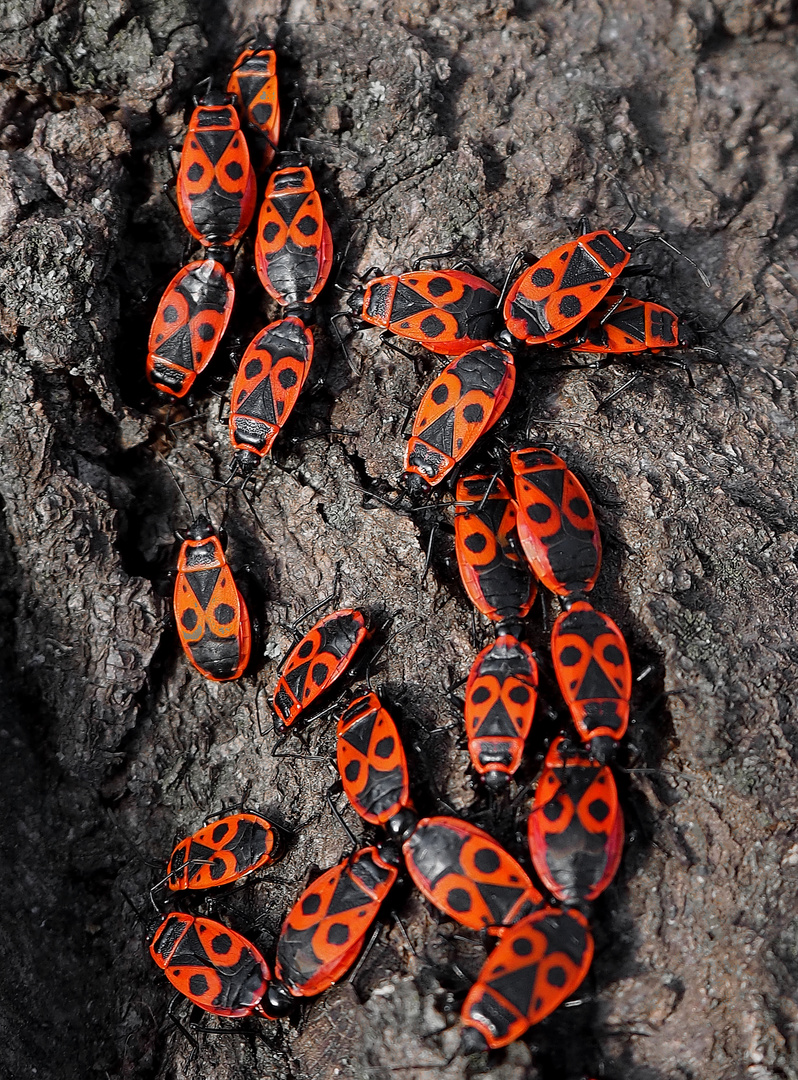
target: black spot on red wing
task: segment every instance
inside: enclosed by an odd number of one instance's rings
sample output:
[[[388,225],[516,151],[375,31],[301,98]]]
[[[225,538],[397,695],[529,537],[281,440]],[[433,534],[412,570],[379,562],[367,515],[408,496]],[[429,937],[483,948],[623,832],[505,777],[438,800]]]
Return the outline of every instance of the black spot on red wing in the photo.
[[[559,653],[559,662],[566,667],[571,667],[576,665],[582,660],[582,651],[576,646],[568,645]]]
[[[427,286],[429,293],[436,298],[443,296],[452,291],[453,288],[452,283],[445,277],[441,276],[431,278]]]
[[[426,338],[433,339],[441,335],[446,328],[446,324],[436,315],[430,314],[421,321],[420,328]]]
[[[561,816],[564,808],[559,800],[555,798],[544,805],[542,812],[547,820],[551,822],[556,822]]]
[[[512,943],[512,951],[518,956],[528,956],[532,951],[532,945],[528,939],[524,937],[519,937]]]
[[[162,314],[164,321],[171,324],[178,320],[178,309],[173,305],[168,305],[164,310]]]
[[[484,417],[484,410],[481,404],[475,403],[470,403],[463,409],[463,417],[467,423],[481,423]]]
[[[198,973],[191,976],[189,980],[189,990],[192,995],[196,997],[201,997],[209,990],[209,984],[207,978],[203,975]]]
[[[232,947],[232,938],[227,934],[217,934],[212,938],[211,946],[215,954],[222,956],[226,955]]]
[[[254,378],[262,372],[263,366],[260,360],[256,358],[252,358],[245,366],[245,375],[248,380]]]
[[[316,914],[319,910],[321,906],[321,897],[316,893],[311,893],[302,900],[301,905],[301,909],[303,914],[308,916]]]
[[[550,968],[547,973],[547,980],[552,987],[561,988],[566,984],[567,976],[565,969],[558,965]]]
[[[191,608],[187,608],[183,613],[180,620],[183,627],[190,632],[196,627],[198,620],[196,612]]]
[[[352,759],[347,765],[345,769],[345,777],[350,783],[354,783],[359,777],[361,769],[360,763],[356,759]]]
[[[511,689],[508,696],[510,701],[518,705],[524,705],[529,701],[530,695],[529,689],[523,685],[517,685]]]
[[[477,686],[471,694],[470,699],[473,704],[478,705],[490,699],[491,694],[488,688],[484,686]]]
[[[391,757],[395,748],[395,741],[392,736],[388,736],[379,740],[375,748],[375,757],[385,760]]]
[[[202,177],[205,171],[202,165],[198,162],[194,162],[189,167],[186,174],[188,179],[193,183],[198,182]]]
[[[314,235],[318,228],[318,224],[315,218],[309,215],[305,215],[297,224],[297,230],[304,236],[309,237]]]
[[[225,174],[232,180],[239,180],[244,176],[244,171],[240,163],[235,161],[231,161],[225,167]]]
[[[298,380],[296,373],[292,368],[285,368],[279,373],[278,382],[282,389],[287,390],[295,386]]]
[[[264,241],[268,244],[272,243],[280,232],[280,227],[277,222],[269,221],[264,227],[262,234]]]
[[[570,500],[569,507],[574,516],[583,519],[588,517],[590,512],[590,506],[582,497],[575,497]]]
[[[432,388],[430,396],[433,402],[437,405],[441,406],[447,401],[449,394],[447,386],[443,383],[440,383]]]
[[[313,665],[311,673],[311,679],[317,687],[322,685],[328,677],[330,669],[328,665],[322,661]]]
[[[603,656],[606,661],[614,666],[619,666],[623,664],[625,658],[623,653],[617,645],[613,644],[608,644],[603,650]]]
[[[501,863],[498,853],[491,848],[481,848],[475,853],[474,862],[476,869],[485,874],[492,874],[497,871]]]
[[[214,617],[220,624],[224,625],[232,622],[235,616],[235,612],[232,606],[225,603],[217,605],[214,611]]]
[[[540,267],[531,274],[531,283],[537,288],[546,288],[552,285],[555,280],[555,275],[553,271],[545,267]]]
[[[530,519],[538,524],[544,524],[552,517],[552,510],[546,503],[538,502],[530,505],[525,508],[526,514]]]
[[[468,912],[472,906],[472,899],[469,893],[466,889],[458,888],[453,888],[448,893],[446,899],[449,906],[452,910],[461,913]]]
[[[582,310],[582,304],[578,297],[572,294],[567,294],[560,299],[558,307],[559,313],[566,318],[573,318],[580,314]]]
[[[604,800],[599,799],[595,799],[588,805],[588,810],[590,814],[596,821],[601,822],[605,821],[610,812],[610,808]]]
[[[212,841],[219,844],[224,838],[228,830],[227,824],[219,823],[212,829]]]
[[[307,640],[300,645],[296,653],[296,656],[301,659],[307,659],[312,653],[314,649],[314,644],[312,640]]]
[[[485,550],[487,543],[486,537],[481,533],[477,532],[473,532],[465,538],[464,543],[465,548],[474,554],[478,554]]]
[[[329,944],[340,946],[346,944],[351,935],[349,927],[345,924],[341,923],[333,923],[329,928],[327,934],[327,940]]]

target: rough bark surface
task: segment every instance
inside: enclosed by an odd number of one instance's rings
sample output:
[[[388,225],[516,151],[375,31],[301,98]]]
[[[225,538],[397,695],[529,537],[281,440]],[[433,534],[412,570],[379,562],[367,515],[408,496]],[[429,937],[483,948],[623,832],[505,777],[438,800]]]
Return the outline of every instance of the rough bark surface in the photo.
[[[798,1077],[798,832],[796,385],[793,338],[798,312],[796,18],[788,0],[580,0],[333,2],[241,0],[1,0],[0,5],[0,327],[5,337],[0,358],[2,692],[0,1075],[21,1078],[313,1078],[465,1077],[756,1080]],[[396,906],[416,955],[390,919],[359,975],[308,1007],[299,1024],[249,1024],[252,1035],[204,1036],[199,1057],[166,1017],[168,993],[122,891],[143,908],[174,839],[222,808],[245,804],[271,813],[294,833],[286,861],[228,901],[229,917],[268,946],[311,867],[333,865],[350,843],[326,806],[334,731],[328,722],[309,732],[315,759],[273,758],[267,700],[295,618],[332,591],[397,629],[373,676],[406,731],[419,808],[434,811],[438,795],[467,816],[489,805],[474,789],[448,688],[465,676],[478,644],[446,534],[435,543],[431,573],[422,577],[432,515],[408,517],[365,499],[359,487],[389,494],[402,472],[402,420],[438,363],[385,351],[373,331],[353,339],[354,375],[321,326],[314,380],[274,455],[248,488],[259,522],[243,499],[196,477],[227,477],[226,428],[207,383],[192,407],[173,411],[169,430],[145,391],[146,332],[159,294],[191,249],[163,186],[196,82],[228,67],[255,22],[279,42],[283,105],[325,191],[346,289],[365,267],[406,268],[417,255],[458,247],[498,283],[518,249],[543,251],[567,240],[583,213],[604,227],[622,227],[629,213],[608,174],[616,175],[641,211],[640,232],[662,230],[713,279],[705,291],[691,267],[655,244],[644,250],[659,272],[650,289],[677,311],[696,309],[711,324],[747,291],[751,300],[713,340],[737,390],[709,355],[692,353],[695,391],[679,370],[645,359],[636,384],[599,412],[596,406],[630,374],[624,367],[563,370],[551,357],[523,362],[506,435],[551,444],[590,483],[607,550],[595,598],[628,635],[639,681],[627,776],[622,787],[631,836],[619,877],[595,909],[596,959],[581,1000],[490,1060],[457,1056],[456,998],[485,955],[480,942],[439,921],[408,888]],[[265,629],[261,670],[235,684],[209,684],[180,655],[159,584],[189,513],[159,455],[165,456],[192,503],[225,518],[233,563],[251,566]],[[250,276],[238,299],[242,334],[275,314]],[[506,807],[480,818],[520,851]],[[533,777],[542,735],[532,733],[526,779]],[[533,639],[545,646],[539,605]],[[214,363],[224,390],[230,362]],[[326,315],[340,305],[330,288]]]

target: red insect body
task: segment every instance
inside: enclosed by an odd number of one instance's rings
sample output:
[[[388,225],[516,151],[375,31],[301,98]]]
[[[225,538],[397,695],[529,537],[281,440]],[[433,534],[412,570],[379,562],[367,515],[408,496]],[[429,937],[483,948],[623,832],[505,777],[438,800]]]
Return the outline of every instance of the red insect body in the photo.
[[[552,630],[551,649],[558,682],[582,741],[589,742],[591,755],[603,761],[627,730],[632,682],[631,666],[625,639],[616,624],[606,615],[597,611],[587,602],[578,601],[558,617]]]
[[[486,281],[466,272],[454,270],[415,271],[398,275],[381,276],[372,280],[362,289],[356,291],[350,299],[354,317],[359,322],[379,327],[403,339],[417,342],[436,354],[458,356],[490,341],[493,335],[498,291]]]
[[[566,753],[561,738],[553,743],[547,754],[528,821],[529,848],[535,869],[546,887],[556,898],[568,905],[594,900],[612,881],[620,863],[624,836],[623,816],[619,805],[616,784],[609,766],[591,760],[585,751]]]
[[[378,848],[370,847],[361,850],[320,876],[303,892],[284,922],[277,947],[276,975],[295,997],[313,996],[329,988],[346,973],[356,960],[367,932],[398,875],[397,867],[386,861]]]
[[[542,902],[542,897],[519,863],[484,831],[469,823],[452,817],[439,816],[422,819],[402,847],[408,872],[426,899],[451,918],[472,929],[479,930],[511,925]]]
[[[593,310],[607,294],[628,262],[631,254],[618,237],[605,230],[599,230],[580,237],[552,251],[524,271],[509,290],[503,308],[505,324],[512,335],[529,345],[540,345],[556,340],[570,331]]]
[[[228,96],[211,90],[192,113],[182,151],[177,180],[177,202],[183,223],[192,236],[205,246],[220,247],[232,246],[245,232],[253,216],[256,198],[256,180],[236,111]]]
[[[408,771],[405,754],[395,723],[390,715],[382,706],[376,694],[370,692],[351,703],[339,719],[337,731],[337,762],[345,793],[353,807],[364,820],[376,825],[385,825],[402,810],[411,808]]]
[[[601,560],[601,542],[590,500],[584,488],[562,459],[547,449],[529,448],[511,453],[511,462],[515,477],[516,501],[519,509],[517,527],[523,549],[536,575],[545,586],[556,594],[563,596],[592,589],[598,576]]]
[[[488,957],[476,982],[465,999],[462,1009],[462,1021],[464,1026],[463,1051],[468,1052],[503,1047],[521,1037],[528,1028],[544,1019],[577,989],[587,974],[593,955],[593,941],[586,918],[578,911],[544,907],[500,933],[498,944]]]
[[[310,169],[297,159],[295,163],[275,171],[269,179],[258,221],[255,249],[256,268],[264,289],[279,305],[286,306],[313,303],[327,282],[333,261],[332,239]]]
[[[181,269],[168,286],[160,302],[150,332],[146,366],[147,378],[155,388],[174,397],[183,397],[191,388],[197,376],[208,365],[227,327],[232,310],[235,293],[233,278],[220,262],[210,258],[190,263]]]
[[[420,476],[430,487],[440,483],[473,448],[479,438],[497,422],[505,411],[514,390],[516,373],[513,357],[503,349],[489,343],[473,349],[449,363],[427,389],[417,411],[405,456],[405,472]]]
[[[538,671],[534,655],[529,647],[511,634],[502,634],[478,655],[470,671],[465,692],[465,721],[470,755],[475,769],[491,788],[500,788],[521,764],[525,741],[531,728],[537,699]]]
[[[231,409],[229,421],[230,438],[239,468],[246,476],[271,449],[274,441],[289,418],[310,370],[314,351],[313,333],[299,318],[289,317],[271,323],[255,337],[242,357],[231,394]]]
[[[207,518],[199,516],[188,530],[179,554],[173,604],[179,638],[189,660],[200,673],[212,681],[228,681],[240,677],[249,662],[251,647],[251,633],[250,620],[244,600],[237,588],[220,541]]]
[[[275,690],[273,704],[276,715],[275,726],[281,733],[295,723],[298,717],[344,673],[359,647],[368,635],[364,617],[361,612],[351,609],[342,609],[320,619],[290,651]]]
[[[258,172],[264,171],[273,159],[280,134],[280,107],[278,93],[276,52],[270,48],[258,46],[243,51],[236,60],[227,85],[227,92],[235,97],[238,109],[243,121],[250,127],[249,139],[257,149],[253,157]]]
[[[167,915],[156,932],[150,950],[153,959],[176,989],[202,1009],[216,1015],[230,1017],[246,1017],[257,1011],[271,975],[268,965],[257,949],[243,937],[222,924],[208,918],[196,918],[187,914],[172,912]]]
[[[275,861],[281,853],[280,835],[268,820],[252,813],[236,813],[210,823],[176,845],[167,867],[167,882],[170,890],[202,890],[229,884]]]
[[[456,553],[462,581],[469,597],[479,611],[495,622],[523,619],[528,613],[536,597],[536,584],[521,547],[516,525],[517,507],[500,478],[487,474],[478,474],[459,479],[456,490],[455,535]]]

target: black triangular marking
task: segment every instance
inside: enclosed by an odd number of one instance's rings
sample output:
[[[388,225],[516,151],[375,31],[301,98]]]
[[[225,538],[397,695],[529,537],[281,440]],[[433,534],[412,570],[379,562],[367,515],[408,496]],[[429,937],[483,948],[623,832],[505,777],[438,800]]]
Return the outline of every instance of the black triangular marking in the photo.
[[[559,287],[562,290],[572,289],[599,281],[605,280],[611,276],[588,251],[580,245],[577,245],[567,266]]]
[[[239,74],[239,90],[242,101],[247,110],[256,96],[261,90],[267,81],[266,77],[259,74],[243,75]]]
[[[479,882],[475,885],[486,904],[495,924],[500,924],[514,906],[525,890],[519,886],[508,886],[500,885],[489,882]]]
[[[449,408],[444,414],[419,433],[417,437],[448,456],[453,456],[454,410]]]
[[[525,331],[526,335],[532,337],[542,337],[552,329],[551,325],[546,315],[546,306],[549,298],[547,297],[539,301],[532,300],[519,293],[511,304],[511,317],[515,319],[524,320],[527,324]]]
[[[230,131],[205,131],[203,132],[196,132],[195,136],[199,145],[210,162],[216,166],[227,149],[235,133]]]
[[[529,1013],[533,994],[535,990],[537,973],[539,964],[535,963],[523,967],[510,973],[498,976],[490,980],[488,985],[525,1016]]]
[[[645,308],[641,306],[614,313],[609,320],[610,324],[642,343],[646,341],[645,318]]]
[[[617,687],[612,683],[596,660],[591,658],[579,688],[578,693],[579,699],[616,699],[620,697]]]
[[[428,311],[436,306],[431,301],[403,283],[399,282],[394,296],[391,314],[391,322],[397,322],[409,318],[421,312]]]
[[[222,568],[209,568],[202,570],[196,570],[186,575],[189,585],[204,611],[208,606]]]
[[[247,397],[242,404],[235,406],[235,414],[247,416],[273,424],[278,423],[275,411],[270,379],[266,376]]]
[[[365,904],[373,903],[372,897],[359,886],[354,878],[344,871],[342,872],[336,885],[334,893],[326,912],[326,917],[350,911]]]
[[[373,729],[378,715],[376,711],[371,711],[351,727],[341,738],[365,757],[367,757]]]
[[[272,200],[273,205],[279,215],[286,224],[290,225],[295,218],[307,196],[307,192],[294,194],[280,195]]]
[[[538,469],[531,474],[522,478],[546,495],[555,506],[562,507],[565,472],[561,469]]]
[[[182,326],[173,334],[154,349],[153,353],[174,365],[189,371],[194,371],[193,351],[189,326]]]

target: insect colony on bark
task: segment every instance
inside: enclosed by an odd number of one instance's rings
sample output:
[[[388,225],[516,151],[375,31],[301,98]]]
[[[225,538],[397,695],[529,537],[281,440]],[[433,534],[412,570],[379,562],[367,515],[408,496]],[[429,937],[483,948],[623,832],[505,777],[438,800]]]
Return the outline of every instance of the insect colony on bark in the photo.
[[[624,824],[611,764],[628,723],[633,674],[620,628],[587,600],[601,566],[601,540],[588,493],[563,460],[547,448],[521,446],[495,470],[463,474],[461,463],[505,412],[516,386],[516,355],[529,346],[610,355],[677,349],[695,340],[669,308],[629,296],[624,281],[637,241],[623,229],[587,231],[539,259],[525,254],[523,271],[511,270],[502,290],[462,267],[376,276],[354,291],[339,319],[423,346],[448,361],[421,398],[405,454],[405,488],[410,497],[456,477],[455,550],[465,594],[495,628],[495,640],[476,656],[465,684],[464,721],[473,768],[492,798],[508,787],[521,764],[538,696],[538,662],[523,633],[539,584],[560,599],[563,609],[550,631],[553,668],[574,729],[550,742],[526,821],[529,856],[544,893],[515,858],[485,831],[453,816],[417,817],[400,731],[374,691],[360,687],[338,711],[337,762],[344,793],[361,819],[386,833],[377,844],[361,848],[308,884],[283,922],[272,967],[249,940],[215,919],[170,910],[163,916],[149,950],[172,984],[194,1004],[217,1016],[285,1017],[301,998],[322,993],[353,967],[380,907],[403,872],[432,905],[465,928],[484,932],[496,942],[461,1007],[463,1053],[504,1047],[552,1012],[579,988],[592,961],[591,904],[614,879],[622,855]],[[255,235],[255,263],[260,283],[284,314],[257,333],[243,353],[232,388],[229,425],[233,475],[246,480],[275,443],[308,378],[314,352],[313,307],[333,268],[333,243],[310,169],[297,154],[277,154],[280,120],[275,51],[258,44],[238,57],[224,92],[209,88],[191,115],[177,178],[177,201],[183,223],[206,253],[177,272],[158,306],[149,339],[146,376],[164,400],[182,399],[211,360],[228,326],[235,299],[234,252],[256,212],[259,173],[277,164],[265,184]],[[193,667],[212,681],[238,679],[249,665],[252,633],[247,608],[208,516],[198,515],[186,532],[178,560],[173,604],[180,642]],[[226,886],[272,864],[285,847],[274,824],[248,811],[212,821],[175,846],[163,881],[172,897]],[[273,694],[275,729],[290,734],[346,674],[369,631],[361,612],[344,608],[320,619],[290,651]]]

